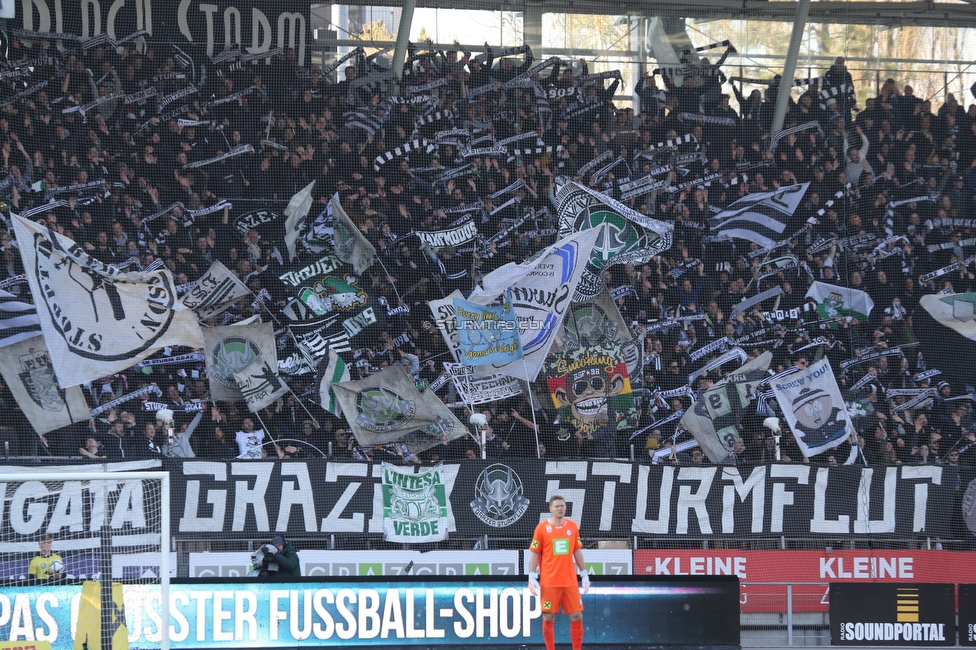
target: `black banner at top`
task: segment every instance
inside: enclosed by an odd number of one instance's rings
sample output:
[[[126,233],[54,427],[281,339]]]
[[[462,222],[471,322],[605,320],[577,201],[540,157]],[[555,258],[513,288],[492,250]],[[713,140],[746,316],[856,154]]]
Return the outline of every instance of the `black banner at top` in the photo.
[[[579,523],[583,537],[739,538],[780,536],[807,538],[948,536],[953,495],[938,466],[873,468],[853,467],[818,468],[803,464],[760,465],[754,468],[667,466],[608,461],[526,461],[495,463],[472,460],[444,466],[454,536],[531,537],[535,525],[547,514],[547,498],[560,493],[567,501],[568,515]],[[168,464],[172,477],[172,527],[175,536],[226,535],[265,537],[274,531],[301,538],[322,534],[357,536],[382,533],[381,464],[322,462],[196,461]]]
[[[193,44],[206,47],[206,55],[217,56],[230,44],[248,54],[268,52],[276,48],[295,49],[299,66],[309,63],[309,20],[310,4],[291,0],[139,0],[121,3],[62,0],[24,0],[15,3],[16,15],[11,27],[32,31],[72,35],[85,40],[106,32],[113,41],[121,41],[138,30],[146,30],[148,39],[169,42],[181,47]],[[65,41],[63,46],[76,47],[78,43]]]

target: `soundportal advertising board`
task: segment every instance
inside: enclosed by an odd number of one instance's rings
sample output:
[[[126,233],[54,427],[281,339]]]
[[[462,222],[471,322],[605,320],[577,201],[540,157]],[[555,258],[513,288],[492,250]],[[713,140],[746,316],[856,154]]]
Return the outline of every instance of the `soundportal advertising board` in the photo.
[[[830,583],[830,618],[831,640],[833,645],[886,646],[927,646],[956,645],[955,589],[953,584],[900,583]]]
[[[189,580],[171,584],[170,639],[172,648],[275,648],[349,646],[453,647],[462,644],[486,648],[541,643],[541,610],[538,598],[529,594],[524,578],[477,577],[424,579],[410,578],[303,579],[289,583],[231,580]],[[733,577],[673,578],[597,577],[584,601],[599,611],[585,622],[588,647],[623,646],[634,648],[675,644],[738,647],[739,639],[738,580]],[[83,585],[58,585],[29,588],[0,588],[0,640],[35,640],[51,642],[51,650],[72,650]],[[131,650],[157,648],[161,633],[159,585],[124,585],[125,617]],[[569,625],[557,625],[557,644],[569,645]]]

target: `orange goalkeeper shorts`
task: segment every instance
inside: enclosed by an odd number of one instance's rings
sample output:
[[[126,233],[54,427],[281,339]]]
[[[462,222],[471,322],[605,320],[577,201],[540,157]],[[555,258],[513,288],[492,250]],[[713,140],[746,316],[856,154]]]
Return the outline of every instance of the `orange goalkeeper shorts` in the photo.
[[[541,601],[543,613],[559,613],[560,609],[563,613],[568,614],[583,611],[583,606],[579,587],[575,585],[567,587],[547,587],[543,585],[541,588]]]

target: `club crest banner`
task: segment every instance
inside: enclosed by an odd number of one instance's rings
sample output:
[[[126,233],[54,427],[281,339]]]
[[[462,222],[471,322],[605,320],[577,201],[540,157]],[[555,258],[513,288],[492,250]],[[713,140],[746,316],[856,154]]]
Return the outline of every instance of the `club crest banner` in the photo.
[[[400,364],[395,364],[362,380],[333,384],[333,390],[344,415],[360,445],[381,445],[397,441],[407,434],[438,423],[438,413],[423,407],[428,403]],[[431,395],[432,400],[440,404],[443,409],[447,410],[436,396]]]
[[[817,310],[820,317],[825,319],[846,316],[851,316],[863,322],[867,320],[875,304],[867,292],[815,281],[807,292],[805,297],[814,300],[818,305]]]
[[[607,290],[603,290],[591,299],[572,303],[563,323],[560,335],[553,346],[553,353],[560,353],[567,350],[575,350],[614,341],[625,342],[631,338],[629,328],[612,298]]]
[[[448,514],[449,505],[442,467],[435,467],[414,473],[408,469],[402,469],[385,463],[382,468],[382,486],[384,537],[385,541],[411,543],[440,541],[447,539],[449,525]]]
[[[582,301],[597,295],[603,289],[602,270],[614,264],[637,263],[648,262],[650,258],[671,247],[673,228],[671,224],[655,220],[632,209],[610,197],[590,189],[566,177],[560,176],[554,179],[553,203],[558,213],[560,237],[564,238],[574,233],[593,229],[603,225],[602,234],[595,244],[576,290],[574,300]]]
[[[86,422],[89,418],[89,408],[81,388],[76,386],[63,389],[59,386],[50,354],[42,336],[36,336],[6,347],[0,355],[0,372],[27,420],[39,435],[78,422]]]
[[[243,399],[235,375],[244,371],[261,357],[274,358],[276,354],[276,345],[272,323],[262,323],[254,325],[234,325],[223,327],[208,328],[204,330],[204,351],[211,395],[214,400],[223,401],[233,401]]]
[[[802,452],[808,458],[840,445],[855,429],[850,419],[828,359],[824,358],[804,369],[772,382],[773,392]]]
[[[278,279],[286,286],[311,314],[313,319],[335,312],[346,314],[355,313],[365,307],[370,297],[367,291],[361,287],[360,277],[343,271],[344,261],[337,255],[324,255],[320,259],[297,266],[279,275]]]
[[[14,226],[31,293],[38,299],[37,309],[42,331],[61,387],[74,386],[122,371],[167,346],[203,346],[202,332],[195,313],[183,307],[177,296],[172,274],[166,269],[147,273],[125,273],[90,257],[80,245],[46,227],[13,215]]]

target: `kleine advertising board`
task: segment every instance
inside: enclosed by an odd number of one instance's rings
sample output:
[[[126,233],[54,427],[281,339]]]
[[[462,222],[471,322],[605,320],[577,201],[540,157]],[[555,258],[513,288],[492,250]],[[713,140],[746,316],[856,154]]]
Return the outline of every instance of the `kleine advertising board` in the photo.
[[[792,583],[793,612],[829,612],[829,584],[847,582],[938,583],[976,583],[976,566],[971,553],[947,551],[905,550],[872,551],[868,550],[796,551],[744,551],[725,549],[691,550],[636,550],[634,556],[634,575],[672,575],[676,576],[735,575],[740,579],[740,606],[742,612],[787,612],[787,583]]]

